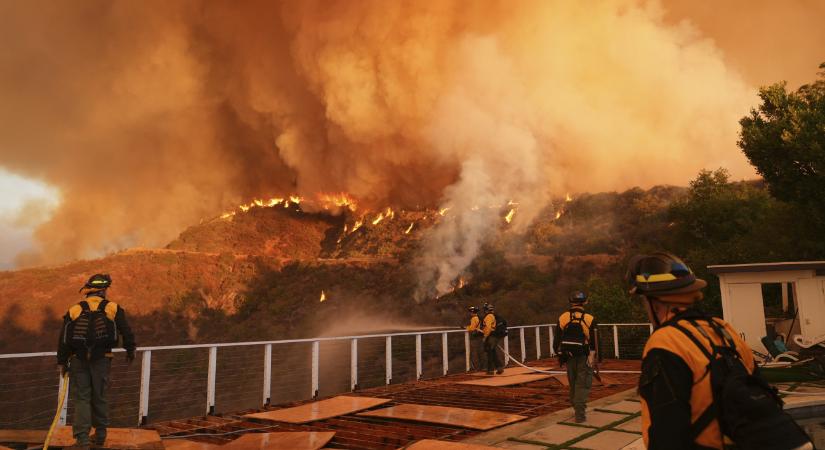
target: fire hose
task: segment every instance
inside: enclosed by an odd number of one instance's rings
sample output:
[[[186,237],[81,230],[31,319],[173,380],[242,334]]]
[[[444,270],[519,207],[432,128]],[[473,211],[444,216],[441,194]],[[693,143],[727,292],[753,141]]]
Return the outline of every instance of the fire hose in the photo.
[[[508,360],[511,360],[520,366],[533,372],[552,375],[561,374],[566,374],[566,371],[554,370],[542,370],[528,366],[520,362],[515,358],[509,355],[509,353],[500,346],[498,346]],[[783,390],[778,390],[777,392],[782,394],[789,395],[812,396],[821,396],[822,392],[798,392]],[[640,374],[642,371],[626,370],[600,370],[599,373],[630,374]]]
[[[521,363],[515,358],[509,355],[510,354],[499,345],[498,347],[504,354],[507,359],[511,360],[520,366],[534,372],[538,373],[554,375],[557,374],[566,374],[566,371],[556,370],[543,370],[531,367]],[[600,370],[599,373],[603,373],[626,374],[640,374],[642,371],[630,370]]]
[[[50,441],[52,436],[60,417],[68,388],[69,374],[68,370],[66,370],[63,375],[62,381],[63,381],[59,394],[59,398],[56,413],[54,417],[48,432],[44,443],[43,450],[48,450]]]

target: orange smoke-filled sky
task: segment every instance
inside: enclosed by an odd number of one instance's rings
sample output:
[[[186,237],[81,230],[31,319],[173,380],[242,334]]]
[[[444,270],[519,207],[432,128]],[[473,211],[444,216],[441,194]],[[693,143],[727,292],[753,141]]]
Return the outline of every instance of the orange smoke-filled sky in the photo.
[[[367,205],[407,207],[522,202],[516,220],[524,227],[554,192],[617,189],[663,183],[684,184],[700,169],[726,166],[737,177],[751,177],[754,173],[736,147],[737,120],[756,104],[756,87],[785,79],[794,87],[813,78],[817,65],[825,59],[825,3],[818,1],[640,1],[588,2],[558,1],[325,1],[283,2],[244,0],[240,2],[87,0],[68,2],[0,0],[0,165],[5,208],[0,207],[0,228],[33,234],[33,238],[0,241],[0,266],[41,264],[95,256],[125,247],[163,245],[187,226],[253,198],[293,193],[349,192]],[[441,245],[465,233],[471,242],[456,255],[435,255],[449,264],[439,270],[452,274],[470,258],[492,225],[466,217],[460,229],[436,229],[430,242]]]

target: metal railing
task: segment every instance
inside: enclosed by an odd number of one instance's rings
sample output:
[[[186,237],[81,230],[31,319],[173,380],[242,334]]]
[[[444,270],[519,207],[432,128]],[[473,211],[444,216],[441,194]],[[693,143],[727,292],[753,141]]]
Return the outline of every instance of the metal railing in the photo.
[[[462,329],[252,342],[143,347],[138,348],[140,367],[139,372],[118,362],[117,372],[119,396],[115,400],[123,404],[120,421],[125,425],[145,424],[149,421],[175,419],[215,413],[219,401],[223,410],[243,410],[281,402],[301,400],[393,383],[434,377],[471,370],[471,336]],[[44,423],[50,418],[49,409],[62,383],[44,382],[46,373],[53,373],[55,352],[0,354],[0,374],[15,373],[7,369],[27,360],[33,362],[30,369],[16,371],[33,382],[0,376],[0,410],[21,412],[22,418],[0,416],[0,428]],[[637,359],[653,327],[648,323],[599,324],[599,351],[605,357]],[[502,342],[506,354],[523,362],[553,356],[554,324],[509,327],[509,335]],[[60,421],[65,424],[70,401],[65,401]],[[349,382],[340,380],[349,369]],[[328,382],[329,388],[322,390],[322,382]],[[277,400],[272,387],[278,387]]]

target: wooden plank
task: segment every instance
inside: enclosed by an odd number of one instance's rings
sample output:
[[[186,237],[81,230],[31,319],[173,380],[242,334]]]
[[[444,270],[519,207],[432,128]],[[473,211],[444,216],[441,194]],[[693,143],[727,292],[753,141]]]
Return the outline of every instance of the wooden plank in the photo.
[[[317,450],[322,448],[332,439],[335,434],[334,432],[276,432],[274,433],[253,433],[245,434],[233,441],[222,446],[223,449],[232,450],[275,450],[279,449],[302,450]]]
[[[406,404],[401,404],[396,406],[359,413],[358,416],[374,417],[440,424],[485,431],[504,425],[524,420],[526,416],[479,410],[428,405]]]
[[[108,448],[113,448],[135,450],[159,450],[164,448],[159,435],[155,430],[112,428],[108,428],[107,439],[104,446]],[[0,430],[0,442],[32,444],[44,443],[47,431],[42,430]],[[71,427],[65,426],[60,426],[55,429],[50,442],[50,447],[65,447],[73,445],[75,441]]]
[[[503,377],[516,375],[529,374],[540,374],[533,371],[528,368],[522,367],[513,367],[511,368],[506,368],[502,374],[487,375],[486,372],[481,371],[477,372],[470,373],[469,375],[473,376],[494,377]],[[534,367],[534,369],[543,370],[559,370],[561,369],[550,367]]]
[[[167,450],[280,450],[284,449],[295,450],[317,450],[323,448],[334,436],[335,432],[275,432],[273,433],[250,433],[242,435],[238,438],[228,443],[219,445],[188,440],[170,440],[164,441]]]
[[[492,447],[483,445],[462,443],[458,442],[442,441],[439,440],[423,439],[403,448],[407,450],[500,450],[500,447]]]
[[[353,413],[384,404],[392,400],[367,397],[339,396],[332,398],[310,403],[301,406],[245,415],[244,417],[297,424],[307,423]]]
[[[459,382],[456,384],[463,384],[485,386],[491,386],[498,387],[515,385],[538,381],[550,378],[552,375],[538,374],[525,374],[523,375],[515,375],[503,377],[492,377],[468,380],[468,381]]]

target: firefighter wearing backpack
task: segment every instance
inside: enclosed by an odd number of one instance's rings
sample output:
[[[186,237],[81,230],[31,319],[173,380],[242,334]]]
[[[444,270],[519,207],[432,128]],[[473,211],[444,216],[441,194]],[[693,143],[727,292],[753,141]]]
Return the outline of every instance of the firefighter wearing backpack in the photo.
[[[109,423],[106,391],[109,380],[113,347],[122,346],[126,351],[127,362],[131,363],[135,357],[135,344],[134,337],[126,319],[125,311],[115,303],[106,299],[106,292],[112,281],[108,274],[94,274],[79,291],[86,290],[85,299],[72,306],[64,317],[64,321],[59,340],[57,358],[61,374],[68,371],[71,379],[70,388],[74,404],[74,413],[72,422],[73,434],[76,440],[75,449],[88,449],[92,438],[96,445],[104,445]],[[91,427],[95,427],[95,436],[90,436]]]
[[[631,293],[641,297],[655,330],[648,340],[644,349],[639,387],[642,409],[642,432],[647,449],[721,449],[733,443],[737,449],[813,449],[803,430],[782,410],[782,403],[775,390],[759,376],[751,350],[736,330],[723,320],[709,317],[694,307],[694,303],[702,299],[706,282],[696,277],[687,265],[678,258],[668,253],[635,256],[631,261],[626,277]]]
[[[584,306],[587,302],[587,296],[584,292],[578,291],[570,295],[569,300],[570,306],[569,310],[561,314],[558,320],[556,329],[560,331],[554,342],[555,350],[560,356],[560,362],[567,365],[570,401],[574,408],[576,423],[583,423],[586,419],[586,403],[592,383],[594,362],[597,346],[597,328],[595,318],[584,311]]]
[[[484,318],[482,322],[483,346],[485,352],[487,369],[486,374],[491,376],[494,372],[497,374],[502,374],[504,365],[498,354],[498,347],[499,341],[505,337],[507,332],[507,326],[505,321],[495,314],[494,306],[491,304],[485,304]]]

